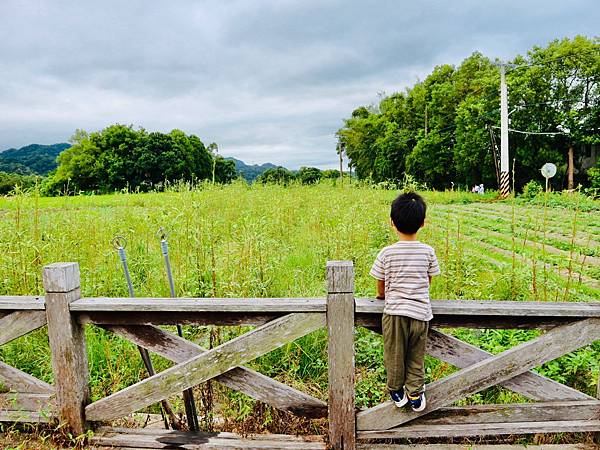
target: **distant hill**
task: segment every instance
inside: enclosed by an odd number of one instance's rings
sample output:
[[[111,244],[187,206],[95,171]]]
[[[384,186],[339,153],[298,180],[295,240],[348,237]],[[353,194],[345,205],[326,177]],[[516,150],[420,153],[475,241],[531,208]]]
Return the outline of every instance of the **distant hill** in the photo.
[[[228,156],[227,160],[233,160],[235,163],[236,169],[242,176],[246,180],[250,182],[254,181],[261,174],[268,169],[273,168],[280,167],[271,163],[267,163],[260,165],[247,165],[242,161]]]
[[[61,152],[70,147],[69,143],[58,143],[60,144],[47,145],[33,144],[17,149],[13,148],[0,152],[0,171],[29,175],[32,174],[46,175],[57,167],[56,158]]]

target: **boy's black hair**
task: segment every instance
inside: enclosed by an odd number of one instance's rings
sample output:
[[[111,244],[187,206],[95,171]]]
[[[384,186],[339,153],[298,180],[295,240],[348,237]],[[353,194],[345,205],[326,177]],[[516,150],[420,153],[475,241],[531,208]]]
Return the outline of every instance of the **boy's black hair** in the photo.
[[[406,234],[415,234],[420,229],[424,222],[426,215],[426,204],[423,198],[415,192],[408,192],[400,195],[392,202],[390,216],[392,221],[399,232]]]

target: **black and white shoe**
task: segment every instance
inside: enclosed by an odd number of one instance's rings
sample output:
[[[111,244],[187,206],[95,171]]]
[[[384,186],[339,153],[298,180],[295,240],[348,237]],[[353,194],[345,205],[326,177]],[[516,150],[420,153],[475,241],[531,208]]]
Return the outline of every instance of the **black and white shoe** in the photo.
[[[393,402],[395,403],[396,407],[400,408],[404,406],[408,403],[409,400],[407,394],[406,394],[403,389],[402,391],[390,391],[390,396]]]

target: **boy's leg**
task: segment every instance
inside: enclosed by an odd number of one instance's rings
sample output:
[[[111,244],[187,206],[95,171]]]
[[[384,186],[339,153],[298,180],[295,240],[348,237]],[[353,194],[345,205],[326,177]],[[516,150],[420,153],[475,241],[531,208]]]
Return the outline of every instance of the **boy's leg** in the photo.
[[[407,339],[408,343],[405,364],[406,377],[405,384],[407,393],[413,397],[423,392],[424,386],[424,360],[426,349],[427,337],[429,322],[406,318],[410,322],[408,326],[409,330]]]
[[[387,378],[387,388],[391,391],[402,391],[405,381],[405,358],[408,330],[402,320],[405,317],[383,314],[382,321],[382,329],[384,345],[384,362]]]

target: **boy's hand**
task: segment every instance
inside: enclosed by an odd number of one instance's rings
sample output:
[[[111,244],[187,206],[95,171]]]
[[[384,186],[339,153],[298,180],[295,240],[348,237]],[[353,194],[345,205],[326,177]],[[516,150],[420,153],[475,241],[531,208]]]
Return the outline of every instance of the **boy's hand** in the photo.
[[[385,300],[385,296],[381,296],[379,295],[375,297],[377,298],[375,299],[380,300]]]
[[[383,280],[377,280],[377,292],[376,299],[380,300],[384,300],[385,298],[385,281]]]

